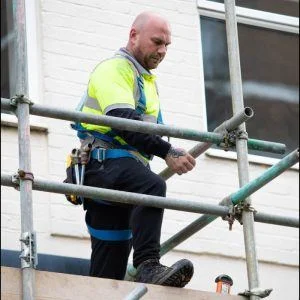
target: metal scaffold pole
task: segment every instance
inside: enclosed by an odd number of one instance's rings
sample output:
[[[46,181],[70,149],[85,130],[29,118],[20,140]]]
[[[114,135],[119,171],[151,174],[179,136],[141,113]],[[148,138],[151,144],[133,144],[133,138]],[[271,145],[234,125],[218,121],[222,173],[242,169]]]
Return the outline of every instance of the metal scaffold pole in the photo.
[[[32,187],[34,190],[71,195],[72,194],[92,199],[93,201],[102,203],[102,199],[113,202],[118,202],[126,204],[151,206],[197,213],[208,213],[217,216],[227,216],[230,212],[229,204],[237,204],[281,174],[299,161],[299,149],[297,149],[285,157],[275,165],[274,165],[259,176],[233,193],[225,197],[219,205],[207,203],[203,203],[196,201],[148,195],[102,188],[67,183],[63,183],[47,180],[35,179]],[[255,221],[294,227],[299,227],[299,218],[283,217],[276,219],[280,216],[265,214],[259,214]],[[1,173],[1,185],[15,187],[19,184],[12,179],[12,174],[7,174]],[[209,216],[213,220],[217,217]]]
[[[147,293],[148,289],[145,284],[141,283],[142,284],[138,284],[136,288],[128,295],[122,300],[138,300],[144,295]]]
[[[234,114],[244,108],[240,59],[237,25],[236,17],[235,4],[235,0],[225,0],[225,17],[228,52],[230,76],[230,80],[233,114]],[[250,292],[250,299],[255,300],[259,299],[259,297],[251,293],[254,289],[258,289],[260,285],[258,270],[258,262],[256,250],[256,246],[254,226],[254,214],[251,208],[251,199],[249,197],[244,200],[243,207],[242,217],[245,249],[247,266],[248,284]],[[239,182],[240,188],[249,182],[249,165],[248,158],[247,135],[245,122],[238,127],[238,134],[236,142],[237,160],[238,166]]]
[[[27,56],[26,39],[23,37],[26,36],[25,13],[25,0],[13,0],[12,6],[13,10],[14,36],[15,36],[14,47],[14,59],[13,72],[15,80],[13,93],[21,96],[14,97],[14,103],[17,107],[18,127],[19,149],[19,164],[18,177],[20,189],[21,228],[21,251],[22,289],[23,300],[33,300],[35,292],[35,272],[34,268],[37,262],[36,257],[36,252],[35,235],[33,231],[32,187],[33,176],[31,172],[31,149],[30,145],[29,100],[22,96],[28,94],[27,73]]]
[[[57,119],[73,121],[81,123],[87,123],[108,126],[114,128],[137,132],[147,133],[173,137],[208,143],[213,143],[219,145],[224,143],[224,133],[219,132],[219,130],[214,132],[202,132],[194,130],[167,125],[155,124],[116,117],[105,116],[99,116],[94,114],[75,111],[69,111],[64,109],[43,105],[35,104],[30,106],[30,114]],[[284,154],[286,149],[286,145],[281,143],[250,139],[249,138],[248,143],[249,148],[251,149],[269,152],[273,153]],[[1,109],[5,112],[11,112],[15,111],[15,107],[12,107],[9,99],[1,98]],[[196,154],[208,149],[200,150],[203,146],[208,147],[208,144],[203,145],[192,150]],[[229,124],[230,127],[239,120],[234,117]],[[251,113],[252,112],[246,109],[247,113]],[[228,125],[224,125],[224,132],[227,126]],[[243,107],[242,114],[244,114],[244,109]],[[233,147],[234,145],[229,145],[229,147]]]
[[[26,39],[23,37],[26,36],[25,11],[25,0],[12,0],[13,14],[14,38],[15,36],[14,43],[14,57],[12,69],[14,81],[13,91],[10,92],[13,94],[21,94],[28,95],[28,88],[27,75],[28,71],[27,66],[27,52]]]
[[[17,178],[19,180],[21,213],[21,252],[22,288],[23,300],[34,300],[35,272],[34,268],[37,262],[36,246],[35,235],[33,231],[33,216],[32,193],[32,186],[33,176],[31,172],[31,159],[30,136],[29,111],[29,104],[25,98],[21,97],[16,99],[18,123],[19,153],[19,168]]]

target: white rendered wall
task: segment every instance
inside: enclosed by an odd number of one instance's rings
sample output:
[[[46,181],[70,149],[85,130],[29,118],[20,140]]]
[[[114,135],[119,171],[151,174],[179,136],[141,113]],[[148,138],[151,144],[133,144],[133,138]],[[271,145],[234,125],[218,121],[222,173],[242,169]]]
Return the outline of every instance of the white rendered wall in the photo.
[[[172,44],[165,59],[156,71],[165,123],[181,127],[204,130],[202,96],[200,87],[203,82],[201,74],[199,19],[195,1],[184,0],[150,1],[139,0],[125,1],[66,0],[62,1],[45,0],[40,2],[37,13],[40,21],[38,30],[40,34],[39,51],[42,78],[40,83],[42,92],[39,103],[71,110],[75,108],[86,87],[89,74],[98,62],[114,54],[115,50],[126,45],[129,28],[136,15],[145,10],[153,10],[166,16],[171,23],[172,31]],[[177,259],[184,257],[191,259],[195,265],[195,275],[188,287],[204,290],[214,291],[215,287],[214,278],[221,273],[226,273],[232,276],[234,281],[233,293],[241,292],[248,288],[242,228],[240,224],[235,223],[231,232],[226,222],[218,219],[178,247],[179,252],[173,252],[163,257],[163,262],[172,263]],[[89,258],[90,254],[90,245],[84,222],[84,213],[81,207],[75,207],[68,203],[63,195],[33,192],[34,212],[34,225],[37,232],[38,252],[43,253]],[[258,258],[260,262],[260,279],[262,288],[275,288],[270,299],[298,299],[299,289],[298,285],[299,233],[298,229],[255,223]],[[238,188],[237,162],[203,155],[197,161],[197,165],[194,171],[184,176],[175,176],[168,180],[168,196],[215,204]],[[36,178],[50,179],[62,182],[65,177],[65,158],[68,152],[78,144],[75,134],[69,127],[69,122],[43,118],[42,121],[48,129],[48,134],[37,131],[32,131],[32,169]],[[299,173],[295,170],[289,170],[253,195],[252,200],[255,209],[262,212],[297,217],[299,208]],[[3,186],[1,204],[1,237],[2,249],[10,249],[19,250],[20,220],[18,191]],[[18,152],[16,128],[2,127],[1,170],[7,172],[15,172],[18,167]],[[198,215],[166,210],[161,241],[165,240],[198,217]],[[250,164],[250,178],[254,179],[270,166]],[[195,143],[171,138],[171,142],[187,149],[191,148]],[[154,172],[160,172],[165,166],[161,159],[155,159],[152,165]]]

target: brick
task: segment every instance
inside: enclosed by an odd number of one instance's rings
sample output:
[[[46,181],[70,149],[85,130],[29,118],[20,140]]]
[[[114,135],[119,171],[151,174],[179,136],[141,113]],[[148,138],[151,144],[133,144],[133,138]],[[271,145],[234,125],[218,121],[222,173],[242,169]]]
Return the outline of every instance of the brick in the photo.
[[[5,214],[1,214],[1,227],[3,230],[16,231],[21,231],[21,225],[20,218],[16,216],[12,215]]]
[[[50,76],[50,74],[56,74],[55,79],[64,81],[65,80],[67,79],[68,81],[69,82],[82,84],[84,82],[88,82],[89,73],[87,72],[83,72],[79,71],[79,72],[74,70],[70,70],[62,68],[53,68],[55,67],[49,65],[45,70],[45,75],[48,76],[46,75]]]
[[[82,206],[76,206],[69,204],[71,205],[51,205],[51,219],[55,220],[59,220],[68,222],[69,221],[71,222],[75,220],[79,220],[83,219],[84,221],[84,214],[85,214],[82,208]]]
[[[85,85],[76,83],[72,83],[67,81],[57,80],[49,77],[45,79],[45,89],[51,91],[58,93],[73,95],[74,96],[79,95],[81,96],[86,87]]]
[[[51,65],[54,67],[58,67],[62,68],[62,67],[68,70],[83,71],[87,72],[92,71],[93,68],[96,63],[96,59],[90,59],[85,57],[79,58],[66,55],[48,52],[45,52],[44,59],[45,64],[47,65]]]
[[[88,3],[83,4],[81,0],[65,0],[62,2],[67,3],[65,7],[67,8],[68,6],[68,4],[77,4],[81,6],[82,7],[84,7],[89,6],[87,7],[101,8],[105,7],[106,3],[106,1],[101,2],[103,1],[93,0],[89,0]],[[48,0],[49,3],[52,3],[52,0]],[[47,1],[44,1],[44,3],[47,3]]]
[[[20,202],[14,199],[15,200],[9,201],[10,200],[4,201],[6,200],[2,199],[1,204],[1,212],[4,214],[11,215],[20,216]]]

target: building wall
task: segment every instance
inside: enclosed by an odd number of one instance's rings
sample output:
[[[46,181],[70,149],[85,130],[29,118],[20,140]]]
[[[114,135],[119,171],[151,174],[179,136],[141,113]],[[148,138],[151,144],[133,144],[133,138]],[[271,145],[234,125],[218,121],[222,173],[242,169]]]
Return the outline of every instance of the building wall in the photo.
[[[38,65],[40,69],[38,102],[58,108],[74,110],[86,87],[89,74],[98,62],[114,54],[115,50],[126,45],[130,25],[138,13],[147,10],[159,12],[167,17],[172,26],[172,44],[165,59],[156,71],[165,124],[205,131],[201,67],[199,19],[195,1],[184,0],[152,1],[137,0],[127,1],[100,1],[88,0],[84,2],[77,0],[56,1],[45,0],[36,5],[38,22]],[[175,259],[183,257],[189,258],[195,263],[195,276],[187,287],[211,291],[215,289],[214,278],[221,273],[232,275],[234,282],[233,294],[248,289],[242,226],[235,221],[232,232],[228,230],[228,224],[219,218],[177,247],[171,254],[167,254],[162,260],[168,263],[174,263]],[[84,222],[84,213],[81,208],[70,205],[62,195],[33,191],[34,213],[34,226],[37,233],[38,252],[44,253],[89,258],[90,254],[90,245]],[[255,223],[256,245],[261,272],[260,276],[262,288],[274,288],[271,299],[298,299],[298,261],[299,257],[298,236],[298,229],[265,224]],[[197,159],[197,166],[192,172],[183,176],[175,176],[168,180],[168,197],[216,204],[238,188],[238,175],[236,161],[203,155]],[[65,157],[70,150],[79,145],[74,133],[69,126],[69,122],[51,119],[40,118],[36,121],[48,132],[32,130],[31,138],[32,152],[32,169],[35,177],[63,182],[65,176]],[[254,208],[261,212],[297,217],[299,208],[299,198],[298,187],[299,183],[298,170],[289,170],[251,196]],[[2,187],[1,214],[1,242],[4,249],[19,249],[20,221],[19,194],[14,189]],[[1,170],[5,172],[15,172],[18,168],[17,128],[3,125],[1,132],[2,138]],[[165,214],[162,233],[162,242],[199,217],[195,214],[168,210]],[[268,165],[250,164],[250,178],[254,179],[267,169]],[[196,143],[192,142],[171,138],[172,144],[189,149]],[[159,172],[166,167],[162,159],[155,159],[152,164],[153,171]]]

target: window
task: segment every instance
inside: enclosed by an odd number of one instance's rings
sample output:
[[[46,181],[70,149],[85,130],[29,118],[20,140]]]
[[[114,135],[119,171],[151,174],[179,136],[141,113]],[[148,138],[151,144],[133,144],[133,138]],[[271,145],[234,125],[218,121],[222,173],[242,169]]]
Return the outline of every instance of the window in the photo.
[[[39,28],[41,23],[38,18],[40,6],[39,1],[28,1],[24,0],[25,9],[25,13],[24,17],[26,25],[26,32],[23,36],[19,37],[26,44],[27,52],[25,59],[21,63],[24,71],[27,66],[26,80],[27,82],[27,95],[34,103],[38,103],[42,102],[41,73],[42,63],[40,47],[41,41],[39,37]],[[16,41],[16,36],[14,28],[13,13],[13,5],[17,5],[20,1],[1,0],[1,98],[10,98],[16,94],[16,85],[15,64],[16,62],[14,50]],[[1,112],[1,123],[12,124],[17,124],[17,119],[14,115],[2,114]],[[38,116],[30,116],[30,124],[36,126],[33,128],[40,128],[44,130],[45,126]]]
[[[237,13],[240,57],[244,100],[245,106],[250,106],[254,111],[254,117],[247,123],[246,127],[250,138],[283,143],[287,146],[286,154],[297,148],[299,144],[299,50],[297,18],[284,17],[264,12],[262,16],[267,18],[259,20],[260,12],[244,8]],[[224,9],[224,5],[215,3],[217,1],[198,1],[200,16],[201,37],[206,105],[207,130],[211,131],[225,120],[232,116],[232,110],[227,46]],[[257,8],[266,10],[268,1],[236,1],[237,5],[241,4],[245,7]],[[284,13],[298,12],[299,1],[276,1],[272,1],[277,12],[281,12],[282,2],[289,2],[293,8],[290,12],[285,8]],[[259,155],[281,159],[282,155],[257,151],[249,149],[250,154]],[[279,16],[281,25],[278,23]]]
[[[38,37],[40,23],[38,19],[39,1],[24,1],[25,9],[25,13],[24,17],[26,25],[26,34],[19,38],[23,38],[27,49],[27,53],[24,61],[20,62],[24,65],[26,63],[27,70],[28,84],[27,88],[28,92],[28,96],[36,102],[40,102],[41,94],[41,75],[41,54],[39,50],[40,40]],[[5,0],[1,0],[1,97],[10,98],[16,94],[15,65],[16,62],[14,50],[16,41],[16,37],[14,28],[13,13],[13,5],[17,5],[18,1]]]
[[[9,98],[13,95],[12,91],[14,90],[13,85],[12,74],[13,66],[12,68],[13,59],[12,54],[13,56],[13,51],[14,35],[13,28],[12,23],[13,25],[12,6],[12,1],[1,0],[1,97],[5,98]]]

